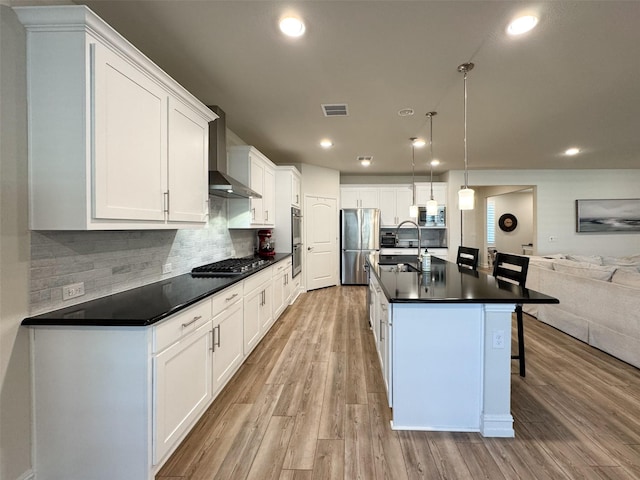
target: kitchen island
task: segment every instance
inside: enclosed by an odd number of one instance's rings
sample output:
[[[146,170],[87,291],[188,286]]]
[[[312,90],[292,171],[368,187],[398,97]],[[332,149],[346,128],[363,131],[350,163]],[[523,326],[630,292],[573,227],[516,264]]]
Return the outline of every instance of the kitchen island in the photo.
[[[462,268],[453,263],[432,256],[429,268],[423,271],[415,256],[390,256],[374,254],[368,258],[369,272],[369,308],[370,320],[381,364],[390,406],[393,410],[392,428],[400,430],[422,430],[479,432],[486,437],[515,437],[510,407],[511,369],[511,316],[516,304],[539,303],[558,303],[558,299],[499,280],[487,274]]]

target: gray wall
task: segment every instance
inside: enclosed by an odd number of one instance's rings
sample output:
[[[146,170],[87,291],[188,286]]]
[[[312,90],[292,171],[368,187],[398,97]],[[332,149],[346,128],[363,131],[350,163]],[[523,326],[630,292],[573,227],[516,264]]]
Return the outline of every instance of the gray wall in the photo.
[[[227,230],[226,200],[218,197],[210,197],[210,220],[204,229],[135,231],[74,232],[38,231],[31,232],[31,263],[30,306],[31,314],[37,314],[71,305],[161,280],[165,278],[189,272],[193,267],[233,256],[244,256],[253,254],[255,239],[255,230]],[[62,286],[84,281],[86,295],[62,301]],[[162,265],[171,263],[172,273],[162,275]]]

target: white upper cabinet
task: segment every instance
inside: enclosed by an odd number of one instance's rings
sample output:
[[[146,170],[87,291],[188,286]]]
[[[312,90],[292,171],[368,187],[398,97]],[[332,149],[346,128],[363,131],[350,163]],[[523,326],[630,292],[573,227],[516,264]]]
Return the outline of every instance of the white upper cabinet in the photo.
[[[168,161],[168,221],[173,222],[202,222],[206,220],[208,213],[208,122],[190,107],[178,99],[169,98],[169,113],[168,138],[169,142]]]
[[[379,208],[379,189],[375,187],[365,186],[350,186],[348,187],[344,186],[340,188],[341,200],[341,208]]]
[[[30,226],[35,230],[89,230],[178,228],[186,226],[201,226],[206,222],[208,210],[207,172],[208,124],[217,116],[166,74],[85,6],[50,6],[46,7],[16,7],[15,11],[27,30],[27,71],[28,79]]]
[[[239,199],[230,199],[228,203],[228,228],[248,228],[271,227],[275,226],[275,165],[265,156],[254,147],[250,146],[233,146],[228,149],[228,174],[237,180],[248,185],[251,189],[260,194],[263,198]]]
[[[419,206],[426,206],[426,202],[430,200],[431,192],[431,183],[416,183],[416,200]],[[447,200],[447,186],[446,182],[433,182],[433,188],[434,200],[440,205],[446,206]]]
[[[384,187],[379,189],[379,195],[381,218],[381,226],[394,226],[406,220],[410,220],[417,221],[417,219],[413,219],[409,217],[409,212],[413,199],[413,193],[411,188],[407,186],[399,187]]]
[[[300,175],[295,168],[292,169],[296,172],[292,174],[291,181],[291,204],[296,207],[301,208],[301,179]]]

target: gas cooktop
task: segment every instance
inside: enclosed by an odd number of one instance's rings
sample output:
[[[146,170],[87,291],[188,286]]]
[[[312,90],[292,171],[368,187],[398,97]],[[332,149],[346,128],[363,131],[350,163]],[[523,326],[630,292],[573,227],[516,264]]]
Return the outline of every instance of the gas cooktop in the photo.
[[[191,272],[192,276],[197,277],[211,277],[230,276],[244,274],[256,270],[270,262],[269,260],[252,256],[239,258],[232,258],[193,268]]]

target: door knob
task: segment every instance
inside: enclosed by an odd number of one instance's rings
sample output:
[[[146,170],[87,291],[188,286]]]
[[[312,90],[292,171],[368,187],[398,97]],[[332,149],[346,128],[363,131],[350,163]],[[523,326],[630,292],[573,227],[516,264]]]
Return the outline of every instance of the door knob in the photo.
[[[313,247],[308,247],[307,249],[308,251],[312,250]]]

